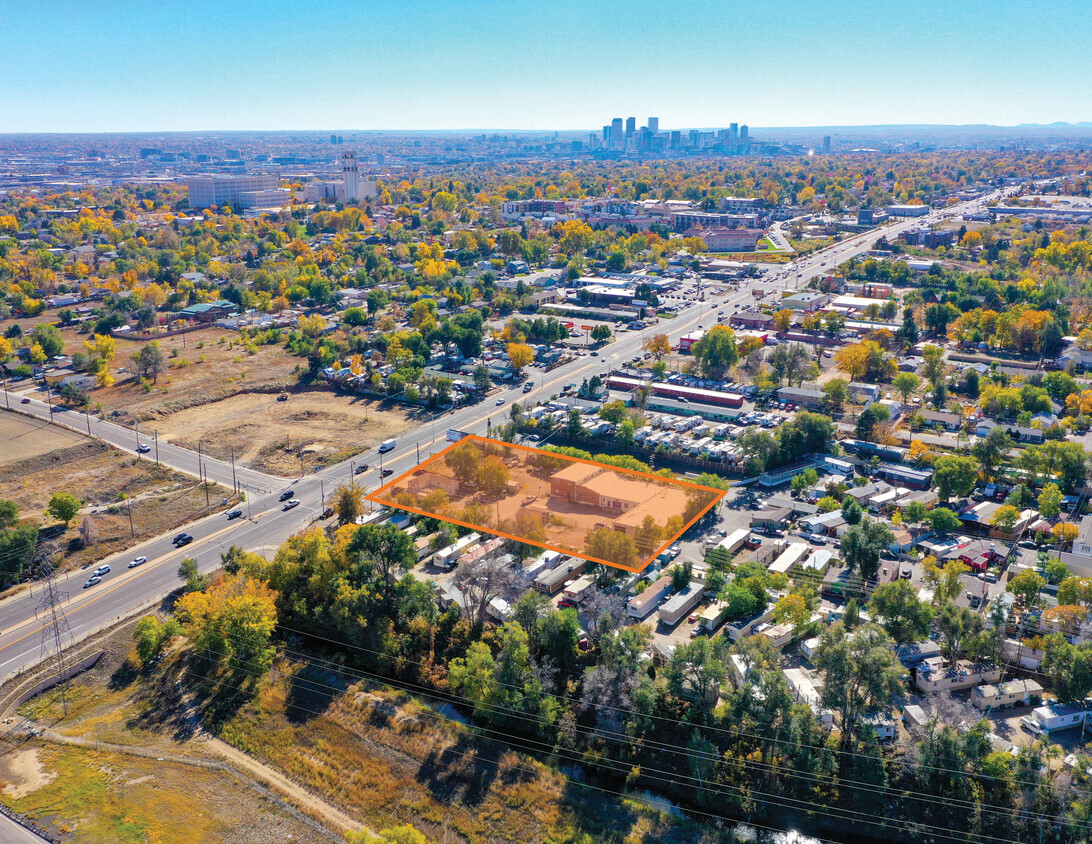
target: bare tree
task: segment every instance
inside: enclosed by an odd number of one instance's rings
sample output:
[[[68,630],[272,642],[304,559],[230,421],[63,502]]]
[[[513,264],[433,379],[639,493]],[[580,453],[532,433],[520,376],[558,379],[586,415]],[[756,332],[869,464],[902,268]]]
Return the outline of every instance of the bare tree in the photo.
[[[592,643],[597,645],[602,634],[622,626],[626,618],[626,607],[621,593],[608,594],[600,590],[594,590],[591,595],[584,603],[584,610],[587,620],[587,630],[588,636]]]
[[[90,516],[85,516],[79,529],[79,534],[84,547],[90,546],[96,544],[99,538],[97,526]]]
[[[493,598],[506,596],[511,594],[516,578],[507,555],[484,557],[459,568],[454,579],[454,585],[460,589],[464,598],[464,606],[475,628],[479,629],[484,625],[487,607]]]

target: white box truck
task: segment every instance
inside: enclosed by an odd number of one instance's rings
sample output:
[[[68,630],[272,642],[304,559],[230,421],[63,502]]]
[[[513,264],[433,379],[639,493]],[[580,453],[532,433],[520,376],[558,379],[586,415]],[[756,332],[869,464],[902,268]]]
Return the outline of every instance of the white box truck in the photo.
[[[396,439],[389,439],[382,442],[378,448],[378,452],[382,454],[393,450],[396,446]]]

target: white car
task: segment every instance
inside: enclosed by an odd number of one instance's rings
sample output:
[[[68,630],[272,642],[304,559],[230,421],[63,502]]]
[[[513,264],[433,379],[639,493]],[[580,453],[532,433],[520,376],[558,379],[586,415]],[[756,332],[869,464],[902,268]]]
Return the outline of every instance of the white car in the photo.
[[[148,558],[145,556],[139,556],[134,559],[128,564],[128,568],[134,568],[142,565],[147,562]]]
[[[291,499],[284,505],[283,510],[289,510],[294,508],[300,505],[300,500],[296,499]]]
[[[100,578],[111,571],[111,565],[105,564],[95,569],[93,573],[93,577],[100,577]]]

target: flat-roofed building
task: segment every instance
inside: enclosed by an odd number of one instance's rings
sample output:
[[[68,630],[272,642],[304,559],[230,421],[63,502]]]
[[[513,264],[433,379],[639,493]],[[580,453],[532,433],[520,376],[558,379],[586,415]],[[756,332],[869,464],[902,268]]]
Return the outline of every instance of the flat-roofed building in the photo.
[[[249,193],[253,197],[254,193],[276,190],[278,186],[278,177],[274,175],[219,175],[187,177],[185,181],[189,196],[190,208],[204,208],[227,205],[239,208],[251,207],[243,196]]]

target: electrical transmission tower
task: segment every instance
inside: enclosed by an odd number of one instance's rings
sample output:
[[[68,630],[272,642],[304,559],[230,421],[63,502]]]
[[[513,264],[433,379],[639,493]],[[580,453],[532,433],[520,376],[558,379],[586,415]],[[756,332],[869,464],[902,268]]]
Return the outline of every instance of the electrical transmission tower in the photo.
[[[48,549],[43,552],[40,562],[42,593],[37,610],[37,615],[43,622],[39,664],[52,666],[55,676],[60,678],[59,687],[64,716],[68,714],[68,667],[65,651],[74,644],[73,636],[67,619],[61,606],[68,597],[67,593],[60,590],[56,578],[53,564],[56,553],[54,549]]]

